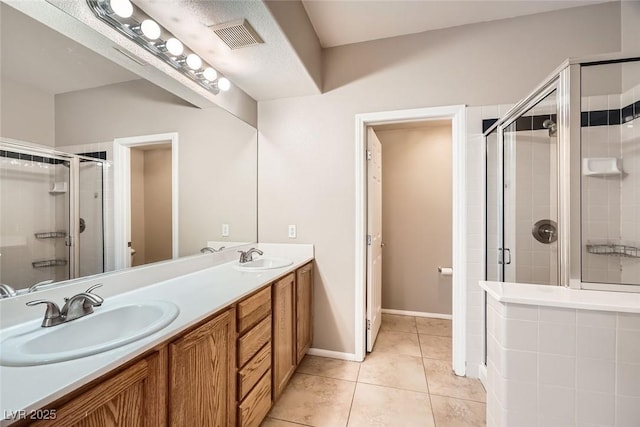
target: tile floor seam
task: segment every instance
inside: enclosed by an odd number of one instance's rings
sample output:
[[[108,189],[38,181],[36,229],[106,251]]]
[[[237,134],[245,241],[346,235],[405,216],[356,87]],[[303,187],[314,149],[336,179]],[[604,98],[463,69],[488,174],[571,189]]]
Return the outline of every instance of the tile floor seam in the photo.
[[[332,380],[348,382],[352,383],[356,383],[357,381],[341,379],[319,375],[299,372],[295,371],[294,374],[310,376],[318,377],[323,378],[332,379]]]
[[[356,390],[357,390],[358,383],[357,381],[354,387],[350,405],[348,414],[346,422],[345,427],[348,427],[351,416],[351,413],[353,409],[353,404],[355,397]]]
[[[375,386],[388,388],[398,390],[424,394],[429,394],[428,392],[405,388],[398,387],[373,383],[362,381],[358,381],[358,384],[365,384]]]
[[[466,398],[459,397],[447,395],[439,393],[433,393],[429,395],[431,395],[441,397],[454,399],[468,401],[468,402],[472,402],[486,404],[486,402],[484,401],[477,400]]]
[[[301,423],[297,422],[290,421],[288,420],[275,417],[271,416],[268,416],[264,418],[266,419],[268,418],[272,419],[285,422],[288,423],[301,425],[307,427],[315,427],[315,426],[308,424]]]

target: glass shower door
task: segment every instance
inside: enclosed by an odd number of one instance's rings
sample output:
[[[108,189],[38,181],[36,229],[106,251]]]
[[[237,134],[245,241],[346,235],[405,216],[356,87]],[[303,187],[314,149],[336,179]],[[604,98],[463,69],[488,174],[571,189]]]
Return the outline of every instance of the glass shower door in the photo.
[[[70,220],[70,161],[62,156],[47,155],[2,145],[0,149],[0,220],[0,281],[17,289],[27,288],[39,282],[50,280],[60,281],[70,278],[70,252],[69,248]]]
[[[557,131],[557,93],[555,89],[537,103],[503,128],[503,235],[502,258],[503,280],[509,282],[555,285],[559,284],[558,267],[557,224],[558,220]]]
[[[79,277],[87,276],[104,272],[104,209],[103,176],[104,162],[87,158],[79,158],[78,204],[79,208],[79,225],[77,242],[78,246],[78,261]]]

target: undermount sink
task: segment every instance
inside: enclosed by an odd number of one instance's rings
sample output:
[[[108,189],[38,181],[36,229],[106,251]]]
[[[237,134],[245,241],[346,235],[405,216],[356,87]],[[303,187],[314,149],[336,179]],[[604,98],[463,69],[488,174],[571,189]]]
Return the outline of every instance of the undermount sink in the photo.
[[[179,315],[179,309],[174,303],[163,301],[152,301],[144,303],[122,305],[103,310],[98,309],[92,314],[54,327],[30,329],[25,332],[20,332],[3,340],[0,344],[0,364],[6,366],[32,366],[60,362],[79,358],[107,351],[135,341],[157,332],[171,323]]]
[[[242,263],[237,262],[235,266],[238,270],[247,271],[266,270],[279,268],[286,267],[293,264],[293,261],[285,258],[271,257],[261,257],[248,262]]]

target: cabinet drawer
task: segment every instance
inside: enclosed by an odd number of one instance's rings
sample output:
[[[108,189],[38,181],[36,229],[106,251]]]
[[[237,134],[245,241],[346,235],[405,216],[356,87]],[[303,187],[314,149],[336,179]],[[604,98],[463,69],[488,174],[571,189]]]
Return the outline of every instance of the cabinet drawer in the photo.
[[[271,346],[269,342],[238,372],[238,381],[237,385],[239,400],[242,400],[245,396],[267,371],[271,366]]]
[[[238,427],[258,427],[269,411],[271,407],[271,371],[269,369],[256,386],[240,404],[238,410]]]
[[[239,334],[243,334],[247,330],[269,314],[271,310],[271,291],[270,286],[237,304],[237,326]]]
[[[266,343],[270,341],[271,335],[271,315],[264,319],[257,325],[239,339],[237,352],[238,356],[238,368],[243,367],[245,363],[251,359]]]

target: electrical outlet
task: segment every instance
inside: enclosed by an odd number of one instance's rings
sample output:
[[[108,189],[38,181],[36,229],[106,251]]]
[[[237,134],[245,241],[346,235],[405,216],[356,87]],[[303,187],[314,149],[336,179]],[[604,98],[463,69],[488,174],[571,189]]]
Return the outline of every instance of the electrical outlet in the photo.
[[[222,236],[224,237],[228,237],[230,232],[229,229],[229,224],[222,224]]]
[[[297,236],[297,229],[296,225],[289,225],[288,228],[288,237],[291,238],[295,239]]]

